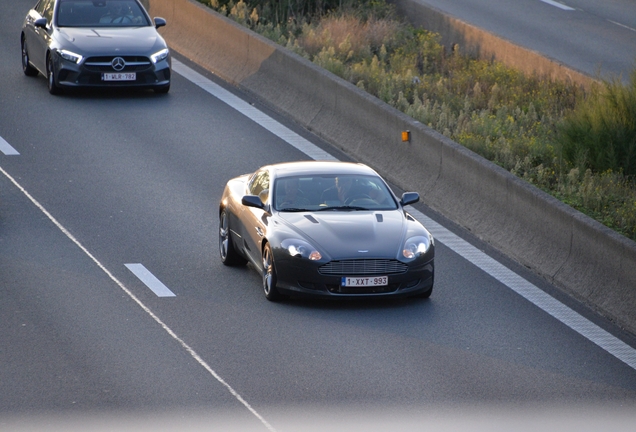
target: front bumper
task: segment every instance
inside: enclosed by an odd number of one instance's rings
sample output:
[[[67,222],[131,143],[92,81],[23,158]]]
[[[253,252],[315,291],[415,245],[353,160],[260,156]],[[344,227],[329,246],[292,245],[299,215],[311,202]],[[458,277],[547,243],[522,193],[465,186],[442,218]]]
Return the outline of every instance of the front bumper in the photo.
[[[319,268],[325,263],[316,263],[305,259],[284,257],[275,262],[278,280],[277,287],[281,293],[301,296],[331,298],[342,297],[401,297],[414,296],[426,292],[432,288],[434,281],[434,259],[415,265],[408,265],[404,272],[389,274],[341,274],[325,275],[320,273]],[[341,282],[343,277],[356,277],[388,276],[388,285],[371,287],[350,287],[342,286]]]
[[[91,66],[87,60],[79,64],[67,61],[56,55],[57,59],[54,63],[56,70],[55,76],[57,85],[61,87],[83,87],[106,88],[124,88],[128,87],[143,88],[159,88],[169,86],[171,77],[171,69],[170,58],[165,59],[154,64],[148,60],[143,64],[128,67],[118,72],[127,73],[135,72],[136,78],[134,81],[104,81],[104,73],[112,73],[116,71],[109,66]]]

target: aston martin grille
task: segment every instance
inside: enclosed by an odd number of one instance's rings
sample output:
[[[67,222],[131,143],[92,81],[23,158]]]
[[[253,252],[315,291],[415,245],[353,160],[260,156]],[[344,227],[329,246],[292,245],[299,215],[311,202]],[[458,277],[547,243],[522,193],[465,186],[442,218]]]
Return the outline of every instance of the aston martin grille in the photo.
[[[319,268],[319,273],[325,275],[384,275],[407,272],[408,266],[400,261],[388,259],[359,259],[353,260],[332,261],[324,265]]]

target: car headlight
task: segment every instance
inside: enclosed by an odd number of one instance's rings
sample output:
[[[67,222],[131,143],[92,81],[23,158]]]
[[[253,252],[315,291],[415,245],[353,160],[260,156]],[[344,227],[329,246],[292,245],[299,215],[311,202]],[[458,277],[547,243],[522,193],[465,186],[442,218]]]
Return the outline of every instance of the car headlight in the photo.
[[[79,64],[83,58],[83,56],[67,50],[59,50],[58,52],[61,57],[66,60],[74,63]]]
[[[150,57],[153,63],[155,64],[167,58],[169,54],[169,49],[165,48],[151,55]]]
[[[281,244],[282,247],[287,250],[290,255],[294,257],[300,257],[315,261],[319,260],[323,257],[317,249],[307,242],[303,240],[297,239],[285,239]]]
[[[432,238],[429,236],[415,236],[406,240],[402,249],[401,255],[408,260],[412,260],[426,253],[429,249],[432,243]]]

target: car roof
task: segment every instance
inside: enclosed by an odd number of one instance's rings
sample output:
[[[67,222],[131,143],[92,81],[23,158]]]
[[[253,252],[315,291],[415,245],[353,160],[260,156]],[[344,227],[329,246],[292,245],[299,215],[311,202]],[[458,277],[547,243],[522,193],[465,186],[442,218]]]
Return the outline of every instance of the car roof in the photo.
[[[300,161],[296,162],[290,162],[270,165],[266,167],[277,177],[282,177],[311,174],[327,174],[331,175],[335,174],[342,175],[349,174],[372,175],[378,175],[373,169],[363,164],[346,162],[332,161]]]

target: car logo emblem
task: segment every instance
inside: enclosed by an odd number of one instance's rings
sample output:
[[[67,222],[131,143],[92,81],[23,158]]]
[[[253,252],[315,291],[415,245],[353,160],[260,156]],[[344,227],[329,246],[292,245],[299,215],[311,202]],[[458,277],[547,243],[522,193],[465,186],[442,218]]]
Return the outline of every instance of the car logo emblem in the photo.
[[[119,57],[115,57],[112,61],[111,64],[114,70],[119,71],[123,70],[126,64],[123,58]]]

